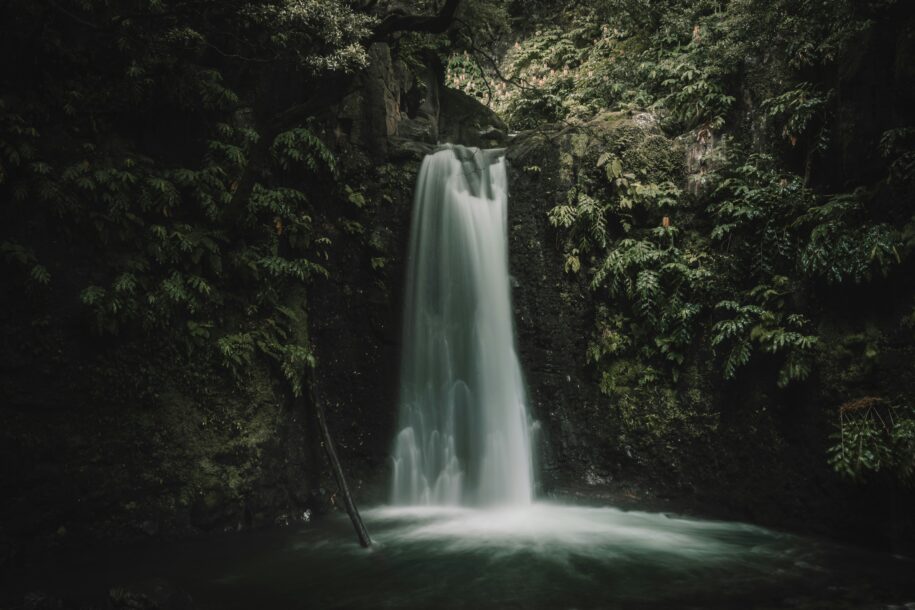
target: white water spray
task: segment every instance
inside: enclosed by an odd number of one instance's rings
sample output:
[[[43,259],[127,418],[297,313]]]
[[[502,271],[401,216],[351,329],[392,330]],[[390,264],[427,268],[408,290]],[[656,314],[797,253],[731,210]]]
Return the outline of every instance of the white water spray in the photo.
[[[395,441],[392,499],[395,504],[436,504],[455,505],[530,504],[532,499],[532,473],[530,429],[521,370],[515,349],[508,271],[506,166],[502,151],[448,146],[424,159],[417,182],[412,221],[406,300],[401,385],[400,430]]]

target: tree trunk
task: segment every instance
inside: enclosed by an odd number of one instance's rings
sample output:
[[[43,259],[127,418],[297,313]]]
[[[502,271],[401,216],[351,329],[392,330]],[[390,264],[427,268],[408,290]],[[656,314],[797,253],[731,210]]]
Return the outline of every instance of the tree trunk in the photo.
[[[315,412],[322,438],[322,443],[331,466],[337,483],[344,500],[344,505],[352,523],[361,547],[368,548],[372,546],[372,541],[366,529],[351,495],[338,457],[333,444],[323,408],[318,396],[314,367],[308,367],[308,377],[309,393]]]

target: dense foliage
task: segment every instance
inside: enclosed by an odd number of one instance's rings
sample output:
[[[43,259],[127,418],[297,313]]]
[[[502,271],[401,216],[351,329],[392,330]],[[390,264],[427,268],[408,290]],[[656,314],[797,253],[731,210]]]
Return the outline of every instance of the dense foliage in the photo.
[[[92,388],[72,403],[134,406],[169,382],[201,388],[192,400],[161,396],[171,414],[131,413],[151,445],[130,445],[123,430],[106,422],[97,433],[113,437],[112,470],[160,490],[155,468],[187,467],[179,506],[221,505],[221,489],[247,503],[260,474],[239,475],[280,429],[277,393],[305,391],[303,372],[316,361],[306,301],[328,317],[322,355],[330,385],[360,386],[373,400],[334,400],[338,416],[352,419],[349,451],[363,451],[367,427],[385,436],[380,377],[393,370],[381,361],[397,350],[393,274],[400,274],[416,154],[432,145],[430,127],[482,109],[427,79],[430,75],[490,106],[513,130],[546,137],[549,154],[511,172],[561,187],[557,199],[537,201],[539,220],[559,251],[556,286],[537,286],[583,306],[589,327],[578,354],[560,355],[571,363],[585,362],[598,406],[574,403],[586,427],[549,412],[557,427],[612,429],[610,448],[597,448],[609,477],[650,462],[673,485],[697,481],[686,472],[702,460],[727,485],[724,462],[739,454],[791,460],[798,445],[851,482],[912,486],[915,446],[915,300],[915,77],[915,37],[901,29],[915,21],[907,0],[583,0],[424,0],[409,3],[344,0],[10,0],[0,3],[0,261],[4,291],[0,327],[6,346],[2,390],[55,376],[59,366]],[[56,442],[43,418],[41,388],[10,400],[28,435],[8,427],[29,451]],[[219,430],[199,452],[176,455],[134,477],[119,454],[199,443],[206,428]],[[248,393],[224,382],[213,361],[232,373]],[[381,371],[355,370],[355,352]],[[161,511],[177,511],[166,493]],[[251,454],[226,450],[233,441]]]
[[[838,98],[844,65],[855,61],[856,48],[905,10],[894,0],[775,2],[752,0],[647,3],[622,0],[569,7],[559,19],[549,16],[509,43],[503,61],[493,70],[479,49],[459,55],[449,66],[450,83],[493,104],[516,129],[536,128],[550,121],[582,126],[601,112],[641,113],[642,122],[658,121],[664,133],[682,143],[694,164],[685,189],[680,169],[659,167],[659,155],[639,158],[624,135],[593,156],[571,149],[575,187],[566,202],[549,211],[550,222],[562,233],[566,246],[566,272],[587,274],[591,289],[602,296],[588,356],[600,369],[604,391],[625,403],[617,388],[628,375],[642,388],[678,382],[691,354],[712,354],[724,380],[742,381],[771,369],[770,383],[782,389],[809,379],[822,355],[833,349],[829,327],[852,312],[842,310],[842,294],[855,295],[864,287],[903,294],[883,333],[911,337],[911,284],[906,280],[915,252],[915,184],[911,153],[912,115],[895,109],[857,157],[881,159],[866,169],[835,175],[837,151],[849,143],[838,139],[847,128]],[[873,415],[836,418],[842,432],[832,454],[837,471],[857,477],[881,466],[847,449],[852,430],[871,430]],[[903,387],[885,389],[885,399],[896,405],[894,435],[911,427],[911,397]],[[898,452],[912,449],[900,440]]]
[[[235,369],[246,366],[257,352],[273,358],[297,392],[311,355],[304,339],[304,282],[325,272],[319,262],[325,242],[311,220],[314,185],[332,181],[336,162],[303,117],[285,123],[279,120],[306,87],[331,71],[346,72],[364,67],[367,55],[361,43],[372,20],[342,2],[278,0],[270,2],[239,2],[5,3],[2,9],[4,63],[0,79],[0,191],[4,200],[2,249],[8,292],[29,294],[31,299],[78,299],[98,334],[118,335],[133,332],[164,334],[187,350],[218,350],[226,364]],[[288,93],[276,88],[282,75],[302,88]]]

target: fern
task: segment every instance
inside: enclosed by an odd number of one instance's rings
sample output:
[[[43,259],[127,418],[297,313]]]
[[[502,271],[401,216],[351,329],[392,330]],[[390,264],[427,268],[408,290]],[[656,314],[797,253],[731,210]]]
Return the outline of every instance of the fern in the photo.
[[[915,485],[915,409],[907,405],[888,405],[878,398],[866,397],[844,404],[839,408],[837,430],[831,437],[833,445],[828,448],[829,463],[838,474],[853,481],[862,482],[871,474],[888,472],[905,486]]]
[[[307,128],[299,127],[279,133],[270,148],[282,169],[288,169],[295,165],[304,165],[309,171],[316,172],[322,169],[326,169],[332,172],[336,171],[336,162],[334,156],[324,143]]]
[[[804,82],[781,94],[763,101],[761,108],[767,120],[781,127],[781,136],[790,141],[792,145],[796,145],[798,137],[805,134],[813,123],[817,121],[823,122],[827,105],[834,95],[834,91],[821,92],[816,90],[815,86],[808,82]],[[822,139],[823,133],[818,134],[821,139],[816,145],[822,148],[826,145]]]
[[[749,296],[754,297],[760,304],[745,304],[731,300],[720,301],[715,307],[724,317],[713,325],[710,343],[716,351],[725,353],[723,370],[725,379],[734,379],[739,370],[750,362],[754,348],[767,353],[784,356],[776,379],[778,387],[784,387],[795,381],[801,381],[807,378],[811,369],[812,350],[819,340],[816,336],[802,332],[810,323],[800,314],[768,310],[767,306],[782,295],[779,291],[768,285],[759,285],[749,291]]]
[[[18,267],[20,271],[25,272],[32,286],[44,287],[50,284],[51,280],[51,275],[49,270],[43,265],[39,263],[33,250],[19,243],[8,241],[0,242],[0,253],[3,257],[4,262]]]
[[[824,278],[827,282],[837,284],[848,282],[860,283],[868,281],[876,274],[885,276],[892,267],[901,263],[902,234],[891,226],[881,223],[873,224],[867,222],[862,200],[863,193],[859,192],[838,195],[817,206],[812,207],[795,221],[795,225],[810,227],[809,240],[800,253],[799,262],[801,269],[809,275]]]

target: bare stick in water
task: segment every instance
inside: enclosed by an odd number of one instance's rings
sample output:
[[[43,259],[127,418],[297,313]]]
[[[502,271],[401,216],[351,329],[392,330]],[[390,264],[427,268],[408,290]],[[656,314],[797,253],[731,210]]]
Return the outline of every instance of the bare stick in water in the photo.
[[[356,532],[360,545],[365,548],[372,547],[372,541],[359,514],[358,510],[349,490],[340,462],[334,447],[322,405],[318,398],[316,379],[313,367],[308,367],[308,381],[310,398],[314,409],[322,437],[322,443],[331,466],[340,491],[344,499],[344,505]]]

